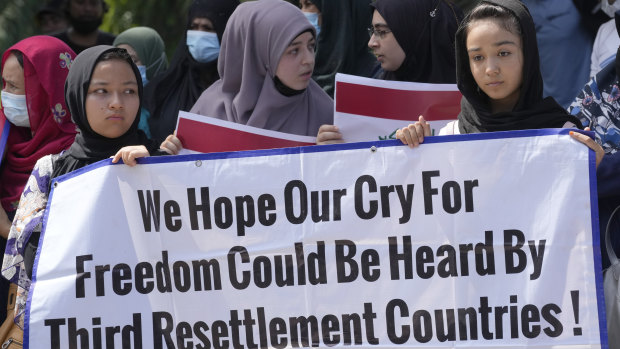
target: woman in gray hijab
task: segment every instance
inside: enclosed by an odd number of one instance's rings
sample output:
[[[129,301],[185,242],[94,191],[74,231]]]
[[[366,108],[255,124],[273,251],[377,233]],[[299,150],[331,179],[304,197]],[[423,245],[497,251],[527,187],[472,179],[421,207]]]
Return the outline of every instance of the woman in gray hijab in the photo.
[[[311,78],[314,66],[314,58],[316,31],[298,8],[284,1],[278,0],[262,0],[243,3],[233,13],[224,32],[218,64],[220,79],[204,91],[190,112],[260,128],[294,134],[313,136],[317,134],[320,125],[333,122],[333,101]]]

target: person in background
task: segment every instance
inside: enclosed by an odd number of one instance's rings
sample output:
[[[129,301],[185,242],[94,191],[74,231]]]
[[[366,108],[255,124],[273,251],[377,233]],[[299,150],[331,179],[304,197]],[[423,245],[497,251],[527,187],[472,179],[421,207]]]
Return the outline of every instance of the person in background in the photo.
[[[620,10],[620,1],[610,0],[602,0],[601,5],[602,11],[612,18],[600,26],[594,41],[591,58],[590,77],[594,77],[597,73],[607,65],[615,60],[617,50],[620,44],[620,38],[616,26],[615,13]]]
[[[313,78],[332,98],[334,96],[335,73],[341,73],[367,77],[371,76],[376,60],[367,47],[367,29],[370,25],[372,15],[371,0],[334,1],[330,0],[300,0],[301,10],[315,28],[317,33],[317,48]]]
[[[312,78],[316,40],[316,29],[304,17],[301,11],[292,4],[279,0],[247,1],[239,6],[232,16],[224,34],[218,67],[221,78],[205,91],[192,108],[190,112],[255,127],[298,135],[315,135],[320,125],[327,122],[333,122],[333,101],[318,85]]]
[[[454,39],[457,28],[463,17],[461,10],[450,2],[445,0],[378,0],[371,5],[375,9],[372,18],[372,25],[369,30],[370,38],[368,45],[376,56],[379,64],[374,76],[381,79],[390,80],[429,83],[456,83],[456,67],[454,53]],[[321,126],[317,136],[317,144],[342,143],[342,135],[335,125],[326,124]]]
[[[67,29],[69,24],[61,8],[63,0],[48,0],[39,10],[35,15],[35,19],[38,27],[41,34],[47,35],[56,33]]]
[[[143,86],[147,86],[148,82],[167,69],[168,63],[165,51],[165,45],[161,37],[154,29],[147,27],[135,27],[127,30],[118,35],[114,41],[113,46],[125,49],[129,53],[140,72]],[[140,114],[139,128],[144,131],[147,137],[151,138],[150,130],[148,122],[150,115],[147,109],[143,107]]]
[[[0,169],[0,249],[4,250],[9,231],[19,203],[20,196],[37,160],[46,155],[60,152],[68,147],[73,141],[76,131],[64,99],[63,86],[75,54],[68,46],[58,39],[47,36],[35,36],[23,40],[8,49],[2,56],[2,73],[3,85],[0,97],[2,104],[0,112],[10,123],[6,146]],[[6,318],[5,307],[8,284],[0,277],[0,318]]]
[[[568,109],[570,113],[576,116],[581,121],[582,125],[587,126],[595,132],[595,139],[603,148],[605,152],[603,160],[597,170],[597,181],[599,218],[601,237],[601,252],[603,268],[609,267],[610,263],[603,239],[607,224],[614,209],[620,205],[620,183],[619,179],[620,156],[620,60],[617,54],[620,45],[616,44],[616,54],[607,65],[602,68],[582,89]],[[620,217],[616,216],[610,223],[610,230],[611,242],[616,254],[620,256]],[[615,20],[616,36],[620,31],[620,15]]]
[[[110,45],[113,43],[115,36],[111,34],[98,29],[102,23],[104,14],[108,11],[108,6],[104,0],[65,0],[63,10],[70,26],[65,30],[53,35],[66,43],[77,54],[90,47],[97,45]]]
[[[581,15],[571,0],[523,0],[524,4],[529,8],[535,24],[539,50],[542,75],[544,83],[544,96],[552,96],[564,109],[571,103],[582,87],[589,80],[590,64],[590,59],[592,51],[593,39],[590,35]]]
[[[150,113],[149,125],[151,134],[153,138],[161,141],[174,131],[179,111],[189,111],[203,91],[219,78],[217,69],[220,44],[228,19],[239,4],[238,0],[194,0],[189,9],[186,30],[182,40],[178,45],[169,67],[166,71],[149,82],[145,90],[145,107]]]

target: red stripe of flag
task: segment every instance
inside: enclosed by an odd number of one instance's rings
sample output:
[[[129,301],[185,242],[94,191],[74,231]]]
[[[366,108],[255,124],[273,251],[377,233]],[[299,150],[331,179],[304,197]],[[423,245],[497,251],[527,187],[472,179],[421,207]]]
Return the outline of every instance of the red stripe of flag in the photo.
[[[336,112],[398,120],[417,120],[419,115],[423,115],[427,121],[456,119],[460,109],[461,92],[457,91],[426,91],[418,90],[414,91],[393,89],[364,85],[341,82],[337,82],[336,93]]]
[[[178,123],[177,134],[182,143],[185,148],[203,153],[212,152],[240,151],[245,150],[268,149],[311,145],[315,144],[270,137],[206,123],[196,121],[184,118],[180,118]]]

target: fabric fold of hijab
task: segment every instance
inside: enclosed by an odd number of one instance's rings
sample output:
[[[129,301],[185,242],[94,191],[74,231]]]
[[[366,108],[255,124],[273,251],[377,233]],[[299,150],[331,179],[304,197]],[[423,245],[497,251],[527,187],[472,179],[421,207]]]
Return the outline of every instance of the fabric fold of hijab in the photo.
[[[111,46],[99,45],[85,50],[77,56],[70,70],[65,83],[65,95],[66,103],[71,113],[73,121],[78,126],[78,133],[72,146],[59,157],[55,164],[52,179],[56,177],[112,156],[120,149],[125,146],[136,145],[144,145],[151,154],[158,149],[156,143],[148,139],[144,133],[138,129],[139,117],[139,109],[133,123],[125,134],[116,138],[107,138],[93,131],[87,119],[85,103],[92,74],[101,56],[108,52],[125,50]],[[138,92],[141,101],[143,91],[139,71],[133,62],[127,62],[131,66],[138,84]]]
[[[136,52],[140,60],[146,67],[146,73],[149,80],[158,74],[162,72],[168,67],[168,63],[165,51],[165,45],[160,35],[153,29],[149,27],[135,27],[124,31],[115,38],[113,46],[124,44],[131,46]]]
[[[7,211],[14,211],[24,187],[37,160],[45,155],[57,153],[69,147],[75,136],[75,126],[68,111],[61,86],[67,75],[75,54],[65,43],[58,39],[47,36],[35,36],[23,40],[11,47],[2,56],[2,66],[13,51],[22,52],[23,63],[25,91],[31,128],[11,126],[7,142],[5,157],[0,175],[0,196],[3,208]],[[0,109],[0,115],[4,111]]]
[[[463,17],[462,11],[456,6],[444,0],[377,0],[372,6],[385,20],[389,28],[406,55],[404,62],[395,72],[385,72],[384,79],[391,80],[432,83],[455,83],[456,77],[454,50],[454,36]]]
[[[463,95],[461,102],[461,111],[458,116],[460,133],[468,133],[547,128],[561,128],[569,121],[581,128],[581,123],[574,117],[570,115],[551,97],[543,98],[543,82],[541,73],[535,28],[532,18],[526,6],[517,0],[484,0],[480,3],[486,3],[505,8],[516,16],[520,25],[523,53],[523,79],[519,98],[517,103],[511,112],[492,113],[489,98],[483,91],[479,90],[471,71],[466,44],[467,29],[464,24],[457,30],[456,38],[457,84],[459,89]]]
[[[219,78],[217,70],[217,60],[206,63],[200,63],[193,59],[186,44],[187,32],[185,31],[176,49],[168,69],[150,81],[145,89],[145,107],[150,112],[149,125],[153,138],[161,141],[175,130],[179,110],[187,111],[192,107],[203,91]],[[207,18],[212,22],[220,43],[229,17],[239,4],[239,0],[194,0],[188,11],[188,20],[185,30],[189,29],[192,21],[196,18]]]
[[[371,75],[376,62],[374,55],[370,52],[367,45],[369,40],[367,29],[370,25],[372,16],[371,0],[349,0],[345,1],[323,0],[311,0],[321,12],[322,20],[321,31],[317,39],[316,65],[314,69],[313,78],[329,95],[334,96],[335,73],[341,73],[367,77]]]
[[[242,3],[231,17],[223,38],[218,69],[221,78],[204,92],[191,110],[191,112],[260,128],[301,135],[316,135],[321,124],[333,123],[333,101],[312,79],[303,93],[288,97],[283,95],[276,89],[274,80],[279,61],[288,45],[300,34],[309,31],[315,34],[315,30],[299,9],[289,3],[279,0],[263,0]]]

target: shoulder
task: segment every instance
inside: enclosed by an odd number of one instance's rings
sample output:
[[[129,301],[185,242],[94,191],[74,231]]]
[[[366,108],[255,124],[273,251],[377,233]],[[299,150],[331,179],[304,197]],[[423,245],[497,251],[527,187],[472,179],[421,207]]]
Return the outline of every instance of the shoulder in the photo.
[[[115,35],[103,31],[99,31],[97,41],[97,43],[101,45],[103,44],[108,45],[112,45],[116,37]]]

